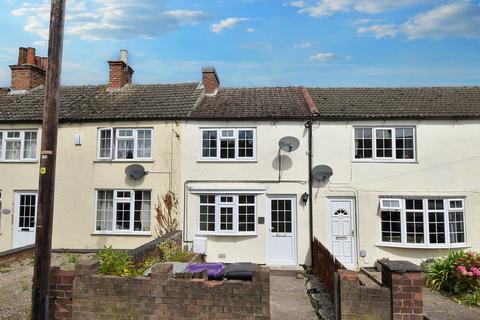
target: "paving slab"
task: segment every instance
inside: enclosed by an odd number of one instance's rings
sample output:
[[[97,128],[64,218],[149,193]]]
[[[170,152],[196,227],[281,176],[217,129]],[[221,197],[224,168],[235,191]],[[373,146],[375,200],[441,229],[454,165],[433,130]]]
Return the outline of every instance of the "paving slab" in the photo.
[[[318,320],[310,301],[306,291],[304,280],[295,276],[286,276],[270,275],[270,295],[271,317],[272,320],[289,320],[293,319],[312,320]]]
[[[424,311],[425,317],[431,320],[480,320],[480,308],[473,308],[465,306],[459,304],[447,297],[443,296],[437,292],[427,288],[424,288],[423,292],[424,294]]]

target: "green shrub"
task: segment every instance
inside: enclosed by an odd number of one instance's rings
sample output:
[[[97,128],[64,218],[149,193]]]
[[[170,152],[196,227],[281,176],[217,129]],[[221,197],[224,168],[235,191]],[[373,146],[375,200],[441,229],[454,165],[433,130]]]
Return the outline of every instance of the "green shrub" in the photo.
[[[179,249],[177,243],[173,241],[168,241],[161,243],[159,246],[159,250],[161,251],[162,257],[162,261],[165,262],[186,262],[189,260],[190,256],[188,252],[185,252]]]
[[[426,283],[430,288],[452,295],[453,299],[457,302],[473,306],[480,306],[480,254],[473,252],[458,251],[454,252],[453,251],[443,258],[437,258],[428,266],[426,276]]]
[[[131,257],[127,253],[123,251],[117,251],[113,250],[112,246],[107,247],[103,247],[105,248],[96,253],[96,258],[100,261],[99,272],[100,274],[109,275],[122,276],[131,275],[134,268],[133,262]]]

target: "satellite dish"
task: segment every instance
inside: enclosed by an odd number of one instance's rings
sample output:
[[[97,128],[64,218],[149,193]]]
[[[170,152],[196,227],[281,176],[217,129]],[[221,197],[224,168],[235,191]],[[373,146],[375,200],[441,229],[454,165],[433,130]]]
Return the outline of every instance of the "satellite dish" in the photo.
[[[134,180],[137,180],[141,178],[146,175],[146,172],[143,166],[138,164],[134,164],[127,166],[125,170],[125,174],[130,178]]]
[[[312,170],[312,176],[316,179],[320,181],[323,181],[329,178],[333,175],[333,171],[331,167],[324,165],[317,165],[319,166],[315,166]]]
[[[284,151],[289,152],[295,151],[300,146],[300,142],[296,137],[288,136],[287,137],[283,137],[279,142],[279,148]]]
[[[11,213],[10,209],[4,208],[6,209],[2,209],[1,212],[2,214],[7,215]]]

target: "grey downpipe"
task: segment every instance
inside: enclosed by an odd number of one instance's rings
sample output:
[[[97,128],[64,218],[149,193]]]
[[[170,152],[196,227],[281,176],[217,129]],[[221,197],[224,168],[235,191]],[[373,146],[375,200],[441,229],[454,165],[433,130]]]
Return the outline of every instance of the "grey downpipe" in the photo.
[[[314,258],[313,249],[313,209],[313,186],[312,167],[313,163],[312,142],[313,138],[312,129],[312,121],[310,120],[305,123],[305,126],[308,130],[308,168],[309,172],[308,176],[309,192],[309,224],[310,254],[311,264],[313,267],[313,256]]]

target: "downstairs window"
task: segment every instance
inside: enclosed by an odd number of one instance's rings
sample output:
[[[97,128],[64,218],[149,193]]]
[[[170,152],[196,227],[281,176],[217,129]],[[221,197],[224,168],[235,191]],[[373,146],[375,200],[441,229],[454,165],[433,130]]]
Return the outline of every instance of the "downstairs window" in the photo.
[[[151,202],[151,191],[115,190],[97,190],[96,226],[96,232],[128,232],[132,233],[139,232],[150,232]]]
[[[382,243],[410,246],[427,247],[444,247],[465,245],[464,199],[405,199],[380,199],[381,231]]]
[[[206,194],[199,197],[199,231],[203,233],[234,234],[250,234],[255,233],[256,200],[254,195],[208,195]]]

